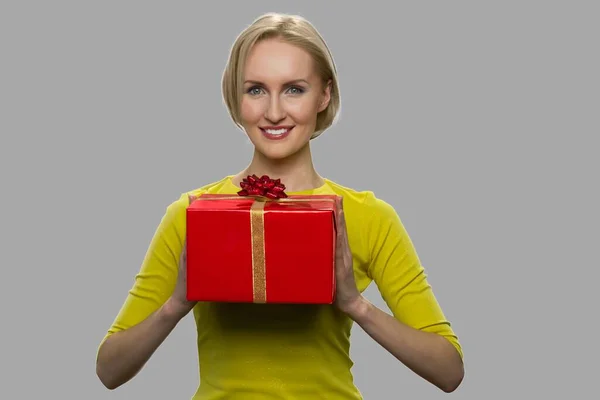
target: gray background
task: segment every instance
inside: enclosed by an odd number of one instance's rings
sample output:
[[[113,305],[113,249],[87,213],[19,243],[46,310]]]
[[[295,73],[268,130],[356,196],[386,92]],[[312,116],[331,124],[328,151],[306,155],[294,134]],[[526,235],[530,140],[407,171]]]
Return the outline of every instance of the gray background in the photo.
[[[598,13],[593,1],[457,1],[377,3],[319,2],[218,2],[164,1],[33,2],[3,1],[0,7],[1,74],[0,99],[1,246],[1,399],[59,398],[66,399],[190,399],[198,384],[194,324],[191,315],[179,325],[135,380],[113,392],[104,389],[95,375],[96,348],[123,302],[165,207],[183,192],[240,171],[250,160],[252,146],[230,121],[221,100],[220,79],[231,44],[242,29],[264,11],[299,13],[314,23],[328,41],[339,68],[343,107],[339,123],[313,143],[318,172],[348,187],[371,190],[396,207],[427,269],[435,292],[462,341],[466,357],[466,378],[459,390],[448,396],[411,373],[358,328],[354,330],[352,354],[357,384],[367,399],[476,399],[579,398],[596,388],[598,347],[597,242],[599,98]],[[387,311],[374,285],[366,295]]]

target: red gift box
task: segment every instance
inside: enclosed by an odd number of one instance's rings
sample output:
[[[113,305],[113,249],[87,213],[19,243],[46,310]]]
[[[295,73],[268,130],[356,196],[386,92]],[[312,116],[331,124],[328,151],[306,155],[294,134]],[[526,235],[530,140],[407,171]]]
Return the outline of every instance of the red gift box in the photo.
[[[288,196],[276,199],[271,198],[233,195],[202,195],[190,204],[187,210],[187,298],[191,301],[327,304],[333,303],[335,295],[335,261],[337,196],[322,195],[312,196]]]

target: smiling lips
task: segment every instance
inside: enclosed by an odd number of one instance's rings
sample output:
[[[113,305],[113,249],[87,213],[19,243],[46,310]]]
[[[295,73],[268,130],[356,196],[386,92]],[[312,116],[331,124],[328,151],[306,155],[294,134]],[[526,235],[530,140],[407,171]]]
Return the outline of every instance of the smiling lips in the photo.
[[[280,140],[288,136],[294,126],[265,126],[260,128],[263,134],[267,139],[274,140]]]

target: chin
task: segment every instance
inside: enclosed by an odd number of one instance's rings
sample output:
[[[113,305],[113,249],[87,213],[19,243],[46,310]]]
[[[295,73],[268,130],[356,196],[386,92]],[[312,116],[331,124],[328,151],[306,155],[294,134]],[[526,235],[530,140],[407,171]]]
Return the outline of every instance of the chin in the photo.
[[[265,157],[272,160],[283,160],[292,156],[297,153],[301,149],[291,148],[279,148],[281,149],[268,148],[271,146],[256,146],[256,150]]]

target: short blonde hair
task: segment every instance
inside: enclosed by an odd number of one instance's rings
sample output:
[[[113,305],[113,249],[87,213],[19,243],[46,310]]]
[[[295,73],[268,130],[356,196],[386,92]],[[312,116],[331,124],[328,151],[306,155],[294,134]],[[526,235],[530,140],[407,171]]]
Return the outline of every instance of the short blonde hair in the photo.
[[[244,69],[248,55],[256,42],[270,38],[279,38],[306,51],[312,56],[320,76],[325,84],[330,80],[330,101],[326,109],[320,112],[317,116],[315,131],[311,139],[315,138],[332,125],[337,118],[341,107],[337,73],[335,64],[329,48],[322,37],[313,25],[301,16],[275,13],[268,13],[259,17],[239,35],[232,46],[227,64],[223,74],[222,83],[223,98],[232,119],[236,125],[243,129],[241,122],[240,107],[243,90]]]

